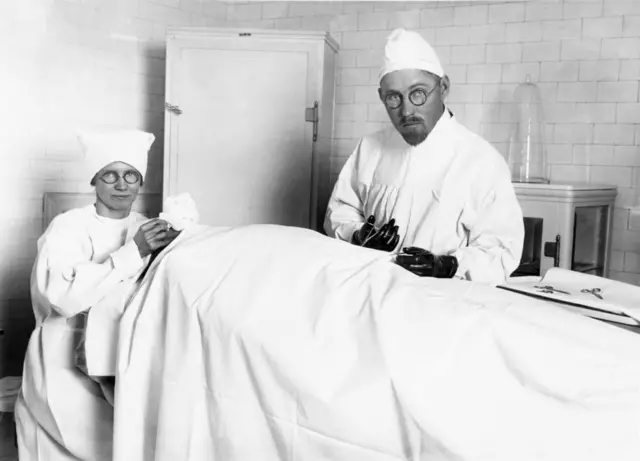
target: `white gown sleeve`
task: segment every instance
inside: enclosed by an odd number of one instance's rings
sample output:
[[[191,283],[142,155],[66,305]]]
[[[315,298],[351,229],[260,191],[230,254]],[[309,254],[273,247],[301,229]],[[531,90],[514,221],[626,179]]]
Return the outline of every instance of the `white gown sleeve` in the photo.
[[[462,214],[463,225],[468,229],[469,235],[468,246],[459,249],[453,254],[458,258],[459,268],[456,275],[469,280],[493,284],[503,283],[520,264],[524,241],[524,226],[522,210],[516,196],[507,166],[499,165],[491,174],[487,174],[488,180],[478,192],[476,204]]]
[[[43,236],[39,239],[35,271],[35,288],[41,296],[48,300],[50,307],[63,317],[68,318],[87,310],[99,301],[120,282],[137,274],[144,265],[144,261],[140,256],[137,246],[133,239],[114,252],[102,263],[91,262],[90,246],[86,236],[79,235],[77,230],[68,228],[66,223],[54,220]]]
[[[356,148],[343,167],[336,183],[329,201],[325,217],[324,228],[326,234],[330,237],[345,241],[350,241],[354,233],[365,223],[363,198],[359,187],[358,174],[359,152],[362,145],[362,140]]]

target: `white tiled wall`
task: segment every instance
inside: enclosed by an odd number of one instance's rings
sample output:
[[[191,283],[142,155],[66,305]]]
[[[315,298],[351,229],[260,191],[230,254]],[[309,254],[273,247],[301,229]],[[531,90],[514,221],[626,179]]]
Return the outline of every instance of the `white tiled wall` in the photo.
[[[153,151],[147,190],[161,191],[164,84],[164,32],[167,25],[236,25],[268,28],[329,30],[341,45],[337,74],[335,129],[332,160],[333,180],[359,137],[388,123],[376,96],[376,79],[383,43],[391,29],[402,26],[419,30],[437,49],[453,84],[449,102],[459,118],[507,153],[511,116],[509,104],[515,87],[529,75],[541,87],[547,124],[545,132],[552,179],[616,183],[619,187],[613,242],[613,277],[640,284],[640,214],[630,211],[636,200],[640,168],[640,0],[546,0],[465,4],[457,2],[283,2],[227,4],[209,0],[9,0],[0,2],[0,74],[2,111],[0,189],[5,197],[0,222],[0,327],[9,331],[0,341],[0,356],[13,358],[10,367],[18,366],[29,330],[28,278],[40,225],[43,191],[89,191],[87,174],[82,168],[74,131],[90,125],[133,126],[153,131],[158,139]],[[0,375],[6,374],[7,360],[1,360]]]
[[[253,25],[255,21],[274,20],[273,27],[314,27],[329,30],[342,46],[339,61],[334,145],[332,163],[333,181],[361,135],[379,128],[389,122],[376,96],[376,80],[384,39],[393,28],[402,26],[420,31],[436,48],[453,83],[449,104],[463,123],[493,142],[506,158],[512,122],[512,98],[515,87],[529,76],[541,89],[546,126],[545,135],[551,178],[556,181],[579,181],[614,184],[619,188],[614,225],[612,277],[640,285],[640,213],[632,210],[640,194],[640,0],[537,0],[521,2],[444,2],[344,3],[340,5],[321,3],[267,3],[249,5],[243,17],[238,10],[226,19],[241,25]]]

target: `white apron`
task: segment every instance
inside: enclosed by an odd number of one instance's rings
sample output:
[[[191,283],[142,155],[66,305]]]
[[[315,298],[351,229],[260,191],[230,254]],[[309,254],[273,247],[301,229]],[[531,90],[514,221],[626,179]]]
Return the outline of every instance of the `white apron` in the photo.
[[[145,261],[140,258],[132,239],[138,228],[148,218],[133,212],[122,221],[99,217],[92,206],[69,211],[56,217],[38,243],[38,254],[31,278],[31,293],[36,325],[29,342],[24,364],[22,388],[17,400],[15,411],[20,461],[61,461],[65,460],[106,461],[112,459],[113,428],[113,407],[105,400],[100,385],[76,368],[75,353],[82,332],[78,327],[78,315],[97,303],[109,292],[115,290],[141,269]]]

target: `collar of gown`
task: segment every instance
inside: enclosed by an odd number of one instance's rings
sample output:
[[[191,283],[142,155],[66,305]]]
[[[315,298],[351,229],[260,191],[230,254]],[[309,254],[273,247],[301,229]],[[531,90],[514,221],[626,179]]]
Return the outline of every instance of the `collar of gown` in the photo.
[[[431,151],[433,151],[436,146],[442,145],[443,142],[450,140],[450,127],[456,122],[453,114],[446,105],[443,113],[431,132],[430,132],[425,140],[417,146],[411,146],[404,140],[399,132],[394,128],[395,135],[394,136],[397,143],[398,143],[411,154],[425,154]]]
[[[116,228],[123,228],[128,227],[131,221],[132,214],[130,213],[124,218],[119,219],[102,216],[98,214],[96,209],[95,204],[90,204],[92,205],[87,206],[91,215],[97,220],[104,225]]]

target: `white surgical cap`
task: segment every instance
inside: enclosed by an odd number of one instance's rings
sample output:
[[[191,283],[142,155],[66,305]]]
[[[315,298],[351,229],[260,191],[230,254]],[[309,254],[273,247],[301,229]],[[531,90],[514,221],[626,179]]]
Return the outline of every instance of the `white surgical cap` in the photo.
[[[84,132],[79,134],[78,138],[83,150],[84,159],[90,172],[91,177],[103,168],[113,162],[122,162],[131,165],[145,178],[148,152],[155,139],[154,134],[136,130],[123,130],[108,132]]]
[[[379,82],[387,74],[396,70],[409,69],[419,69],[427,71],[440,77],[444,75],[443,69],[439,59],[435,51],[424,39],[421,35],[415,32],[402,29],[396,29],[388,36],[384,52],[384,62],[379,74]]]

